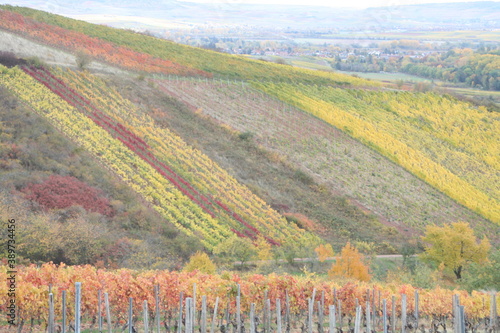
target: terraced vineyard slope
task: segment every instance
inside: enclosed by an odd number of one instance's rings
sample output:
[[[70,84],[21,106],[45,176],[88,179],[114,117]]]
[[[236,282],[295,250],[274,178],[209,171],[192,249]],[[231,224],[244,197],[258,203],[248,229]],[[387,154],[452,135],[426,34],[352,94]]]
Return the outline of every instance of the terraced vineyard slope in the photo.
[[[222,81],[188,80],[154,80],[161,90],[184,101],[193,111],[208,115],[222,124],[228,125],[241,133],[249,133],[265,148],[283,155],[294,164],[299,165],[318,182],[327,185],[333,192],[345,194],[386,220],[389,225],[406,226],[420,230],[429,223],[443,223],[452,221],[459,216],[479,228],[489,228],[490,223],[465,209],[446,196],[392,162],[320,119],[313,117],[299,109],[267,95],[249,85]],[[378,91],[370,94],[384,94]],[[486,183],[491,187],[495,185]]]
[[[23,69],[2,67],[1,83],[9,88],[38,113],[50,120],[54,126],[92,153],[108,168],[114,171],[122,180],[139,193],[167,220],[173,223],[186,234],[197,236],[209,250],[233,234],[255,240],[260,235],[273,245],[278,245],[289,241],[300,244],[318,241],[316,237],[287,222],[284,218],[199,151],[190,147],[181,139],[169,130],[158,127],[147,114],[142,113],[131,103],[109,87],[101,80],[87,73],[80,74],[70,71],[58,71],[53,73],[44,68],[24,67]]]
[[[496,115],[481,107],[477,108],[449,97],[431,93],[385,92],[356,89],[342,89],[312,85],[299,85],[264,83],[254,83],[262,90],[306,111],[332,125],[341,129],[376,150],[463,205],[492,221],[500,224],[500,190],[499,186],[500,150],[500,123]]]

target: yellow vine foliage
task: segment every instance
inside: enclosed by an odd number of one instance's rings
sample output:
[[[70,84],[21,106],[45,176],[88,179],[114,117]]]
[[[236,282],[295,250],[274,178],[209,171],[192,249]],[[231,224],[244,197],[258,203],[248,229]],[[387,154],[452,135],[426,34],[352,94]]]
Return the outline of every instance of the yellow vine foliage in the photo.
[[[385,92],[368,92],[361,90],[347,90],[328,87],[324,88],[302,85],[263,83],[253,83],[256,87],[310,113],[315,116],[342,130],[376,150],[458,202],[493,222],[500,223],[500,205],[498,201],[500,194],[499,186],[491,186],[499,183],[500,147],[500,123],[481,109],[475,110],[464,103],[431,94],[417,94],[405,93],[400,96]],[[442,142],[440,148],[433,148],[434,142]],[[410,121],[422,123],[418,126],[409,126]],[[429,141],[429,133],[433,134],[434,141]],[[470,170],[482,170],[477,172]]]

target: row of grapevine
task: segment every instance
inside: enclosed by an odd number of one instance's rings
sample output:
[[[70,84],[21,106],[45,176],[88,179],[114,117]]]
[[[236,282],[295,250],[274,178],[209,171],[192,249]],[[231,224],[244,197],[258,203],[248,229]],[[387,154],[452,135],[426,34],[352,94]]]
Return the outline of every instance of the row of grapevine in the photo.
[[[212,77],[209,73],[178,64],[172,61],[153,57],[149,55],[135,51],[123,46],[119,46],[95,37],[90,37],[82,33],[68,30],[55,26],[40,22],[35,20],[7,10],[0,10],[0,27],[23,36],[40,40],[54,47],[62,48],[71,52],[82,52],[99,60],[131,70],[168,74]]]
[[[395,220],[414,228],[423,228],[430,223],[439,224],[460,218],[474,226],[489,224],[435,189],[421,181],[395,164],[382,158],[378,154],[327,123],[293,106],[266,94],[246,84],[216,80],[196,79],[183,79],[172,77],[166,79],[158,79],[152,80],[160,90],[185,103],[192,111],[206,115],[240,133],[252,133],[255,141],[269,150],[285,156],[290,161],[317,176],[316,180],[323,183],[337,192],[344,193],[356,200],[373,212],[377,212],[387,219]]]
[[[328,305],[335,305],[339,320],[338,324],[352,328],[358,305],[365,310],[370,306],[371,317],[382,318],[382,300],[386,300],[386,312],[389,318],[397,318],[398,322],[406,320],[406,313],[410,314],[425,327],[436,322],[445,324],[454,318],[452,300],[456,294],[464,307],[468,323],[476,325],[485,319],[494,319],[499,310],[497,301],[488,293],[475,291],[470,294],[461,290],[434,289],[430,290],[417,289],[409,285],[386,285],[328,281],[301,277],[270,275],[251,275],[244,278],[236,274],[223,276],[192,272],[145,271],[140,272],[123,269],[115,271],[100,269],[90,266],[59,266],[49,263],[41,266],[18,267],[17,274],[19,287],[16,293],[18,320],[28,323],[32,318],[37,318],[46,324],[48,320],[48,309],[49,292],[54,296],[54,316],[59,322],[62,316],[62,293],[66,291],[67,304],[75,304],[74,286],[76,282],[81,282],[81,314],[84,321],[96,323],[100,312],[104,313],[104,303],[98,299],[100,291],[109,295],[109,306],[114,327],[126,325],[130,298],[134,309],[141,309],[144,301],[148,302],[148,317],[153,318],[159,314],[162,326],[172,329],[179,315],[179,300],[184,303],[188,297],[192,299],[195,309],[202,309],[203,303],[213,312],[218,299],[217,320],[230,316],[234,319],[235,315],[241,313],[243,321],[253,308],[256,314],[265,310],[275,312],[279,302],[283,313],[292,317],[294,327],[303,325],[313,299],[315,313],[328,313]],[[4,312],[8,293],[2,289],[0,293],[0,307]],[[6,266],[0,266],[0,278],[6,279],[8,270]],[[67,306],[66,312],[71,321],[74,317],[74,307]],[[154,287],[158,286],[158,297],[153,293]]]
[[[490,187],[492,191],[487,192],[478,188],[482,182],[475,182],[463,179],[451,170],[425,154],[425,143],[419,142],[410,142],[404,138],[408,133],[391,131],[388,126],[395,129],[399,126],[383,120],[384,116],[400,108],[396,108],[384,111],[371,106],[366,100],[362,106],[367,111],[362,113],[357,105],[364,101],[358,98],[347,98],[351,95],[345,90],[330,88],[320,88],[313,86],[265,83],[255,83],[256,87],[289,103],[304,110],[334,126],[345,131],[381,153],[463,205],[492,221],[500,223],[500,206],[498,202],[498,188],[493,185],[498,183],[489,178]],[[479,118],[485,117],[491,122],[490,126],[493,132],[484,133],[476,138],[469,132],[462,133],[462,140],[474,141],[478,140],[492,146],[488,150],[498,151],[498,136],[500,124],[493,118],[483,113]],[[490,164],[498,158],[493,153],[487,153],[483,167],[490,166],[488,177],[498,177],[498,162],[495,167]],[[462,112],[475,112],[471,107],[456,106],[459,102],[445,103],[446,98],[441,96],[442,110],[458,109]],[[455,126],[467,128],[465,123],[460,121],[461,117],[447,115],[442,117],[442,122],[451,122]],[[414,109],[417,113],[419,108],[410,103],[404,110]],[[355,91],[351,94],[372,94],[369,92]],[[420,103],[419,98],[412,98],[412,103]],[[433,112],[438,112],[438,104],[433,106]],[[377,103],[383,103],[387,99],[382,97]],[[492,141],[487,138],[489,134],[493,135]],[[463,149],[459,144],[458,150]]]
[[[23,101],[32,107],[35,111],[49,120],[55,127],[91,153],[132,188],[140,194],[168,221],[174,224],[183,232],[189,235],[197,235],[209,250],[231,235],[231,231],[203,211],[187,197],[174,187],[171,183],[120,141],[114,138],[104,129],[87,117],[83,117],[80,112],[43,85],[17,68],[8,69],[3,66],[0,82],[12,91]]]
[[[179,137],[167,129],[158,127],[144,110],[139,109],[108,86],[103,81],[88,73],[77,73],[69,71],[59,71],[58,74],[71,86],[91,101],[110,117],[122,124],[128,124],[129,129],[148,143],[160,166],[168,165],[172,172],[180,175],[182,183],[189,183],[197,192],[196,197],[213,209],[218,218],[222,218],[234,229],[254,239],[258,235],[263,235],[272,244],[276,245],[286,240],[305,241],[313,241],[317,240],[313,235],[305,234],[294,225],[289,224],[285,219],[262,200],[256,196],[245,186],[239,183],[229,174],[200,151],[189,146]],[[238,224],[234,225],[235,220]]]
[[[171,221],[186,233],[200,237],[209,250],[233,233],[255,240],[261,235],[271,244],[278,245],[286,241],[307,242],[318,242],[318,238],[312,234],[304,233],[296,226],[287,222],[284,218],[199,151],[190,147],[177,136],[166,129],[159,128],[145,113],[141,113],[133,104],[105,85],[103,81],[89,74],[80,74],[70,71],[60,71],[55,75],[44,69],[24,68],[26,72],[71,105],[72,116],[76,117],[79,111],[84,113],[87,117],[93,121],[92,126],[105,130],[107,136],[118,148],[119,154],[127,154],[130,160],[122,160],[123,168],[116,166],[117,162],[110,156],[105,164],[111,164],[111,168],[149,201],[167,220]],[[15,74],[7,85],[19,89],[14,91],[34,107],[33,102],[40,96],[35,96],[37,89],[31,91],[32,96],[24,96],[25,91],[17,86],[15,80],[28,84],[24,76],[17,69],[7,70]],[[89,129],[89,125],[80,126],[73,122],[71,131]],[[161,196],[160,192],[174,190],[173,196],[183,198],[172,200],[172,194]],[[44,102],[41,110],[49,109]],[[63,132],[68,133],[70,129],[60,128]],[[104,148],[100,143],[93,147]],[[106,149],[107,155],[115,152]]]

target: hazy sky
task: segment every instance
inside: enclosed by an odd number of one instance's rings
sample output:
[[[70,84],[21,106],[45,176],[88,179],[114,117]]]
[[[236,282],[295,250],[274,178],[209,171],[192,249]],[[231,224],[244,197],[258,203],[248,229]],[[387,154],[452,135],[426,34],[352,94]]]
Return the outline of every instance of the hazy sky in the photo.
[[[314,0],[180,0],[184,1],[206,3],[225,3],[229,4],[250,3],[269,4],[302,5],[320,5],[334,7],[343,7],[366,8],[370,7],[393,6],[427,3],[441,3],[464,2],[475,2],[477,1],[463,0],[390,0]]]

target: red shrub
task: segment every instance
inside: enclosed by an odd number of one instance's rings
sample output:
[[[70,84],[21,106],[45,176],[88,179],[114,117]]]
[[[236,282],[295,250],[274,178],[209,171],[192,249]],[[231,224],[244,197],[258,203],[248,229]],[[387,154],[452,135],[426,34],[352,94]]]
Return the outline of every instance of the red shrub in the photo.
[[[101,191],[84,183],[73,177],[67,176],[52,175],[42,183],[36,184],[30,184],[25,187],[21,191],[26,194],[27,198],[36,202],[46,209],[60,209],[76,205],[80,205],[88,211],[97,212],[103,215],[110,216],[114,216],[114,209],[110,207],[108,199],[104,198]]]

